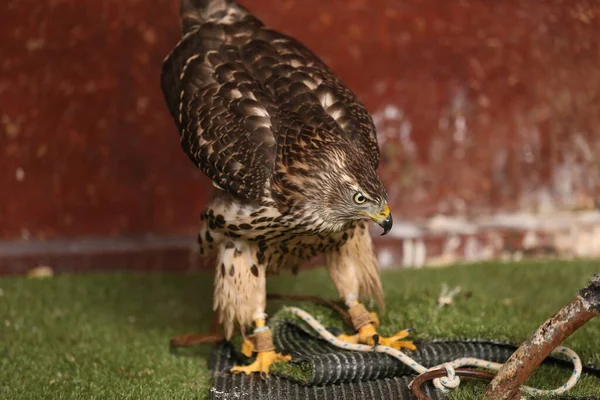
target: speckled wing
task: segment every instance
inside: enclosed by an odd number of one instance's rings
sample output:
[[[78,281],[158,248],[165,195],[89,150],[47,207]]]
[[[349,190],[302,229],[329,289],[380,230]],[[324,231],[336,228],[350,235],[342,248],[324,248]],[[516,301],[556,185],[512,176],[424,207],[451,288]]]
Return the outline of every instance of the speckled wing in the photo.
[[[184,37],[163,63],[161,84],[168,107],[180,131],[182,147],[194,163],[220,187],[238,196],[249,199],[260,199],[268,180],[272,178],[278,163],[288,164],[290,158],[306,158],[311,149],[332,142],[346,141],[366,152],[375,168],[380,160],[373,122],[362,105],[354,96],[315,55],[294,39],[269,29],[239,6],[227,0],[228,7],[236,7],[237,13],[221,12],[217,18],[201,19],[184,25]],[[197,15],[201,15],[207,10],[199,10]]]
[[[194,163],[220,187],[243,198],[256,199],[262,195],[264,184],[270,175],[275,149],[275,142],[267,109],[272,109],[270,96],[248,70],[241,59],[238,45],[240,41],[233,40],[233,33],[243,35],[241,41],[246,41],[258,24],[249,21],[234,32],[232,25],[209,23],[202,24],[200,29],[188,33],[163,63],[162,86],[169,109],[180,130],[182,147]]]

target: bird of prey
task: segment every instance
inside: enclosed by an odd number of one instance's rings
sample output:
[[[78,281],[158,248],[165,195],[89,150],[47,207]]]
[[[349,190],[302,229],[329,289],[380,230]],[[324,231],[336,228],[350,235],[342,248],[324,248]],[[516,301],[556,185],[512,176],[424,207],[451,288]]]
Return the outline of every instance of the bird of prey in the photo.
[[[360,300],[374,298],[383,310],[382,288],[367,222],[374,221],[387,233],[393,225],[385,188],[376,172],[379,162],[379,151],[374,123],[361,102],[316,55],[296,40],[269,28],[234,0],[182,0],[180,8],[182,39],[164,60],[161,77],[161,86],[169,110],[179,130],[182,148],[195,165],[213,181],[214,195],[201,216],[202,227],[198,237],[201,250],[217,252],[213,305],[228,340],[238,326],[244,339],[242,351],[249,356],[256,352],[255,361],[251,365],[234,367],[233,372],[268,372],[272,362],[290,359],[275,351],[266,319],[266,275],[283,268],[294,268],[318,254],[324,255],[329,276],[349,309],[357,334],[341,335],[341,339],[354,343],[389,345],[398,348],[413,348],[412,342],[400,340],[409,334],[405,330],[389,338],[378,337],[376,313],[369,313]]]

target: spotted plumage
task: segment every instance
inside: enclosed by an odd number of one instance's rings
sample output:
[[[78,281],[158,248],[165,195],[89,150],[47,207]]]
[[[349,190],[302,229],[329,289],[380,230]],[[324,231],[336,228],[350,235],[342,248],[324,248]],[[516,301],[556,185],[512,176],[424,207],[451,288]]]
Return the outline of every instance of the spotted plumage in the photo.
[[[317,56],[293,38],[270,29],[233,0],[182,0],[181,9],[183,38],[163,62],[161,84],[167,105],[180,133],[182,148],[195,165],[213,181],[216,192],[201,217],[202,227],[197,240],[203,252],[216,251],[218,260],[215,278],[214,307],[219,313],[227,337],[231,337],[236,323],[244,334],[253,321],[264,319],[267,274],[286,267],[296,271],[301,263],[321,253],[325,256],[330,276],[343,299],[350,305],[360,297],[374,297],[382,304],[381,285],[366,220],[374,220],[389,230],[391,223],[386,191],[377,174],[379,152],[374,125],[363,105]]]

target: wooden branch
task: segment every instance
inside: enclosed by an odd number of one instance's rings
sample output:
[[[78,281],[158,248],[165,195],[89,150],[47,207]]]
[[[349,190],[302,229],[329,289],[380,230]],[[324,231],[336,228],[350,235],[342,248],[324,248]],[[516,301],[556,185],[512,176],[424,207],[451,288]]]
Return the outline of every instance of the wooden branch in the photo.
[[[600,313],[600,275],[595,275],[587,287],[581,289],[578,296],[542,325],[537,330],[528,340],[521,345],[498,372],[496,376],[488,386],[483,398],[487,400],[511,400],[520,398],[519,388],[548,355],[568,337],[588,321]]]

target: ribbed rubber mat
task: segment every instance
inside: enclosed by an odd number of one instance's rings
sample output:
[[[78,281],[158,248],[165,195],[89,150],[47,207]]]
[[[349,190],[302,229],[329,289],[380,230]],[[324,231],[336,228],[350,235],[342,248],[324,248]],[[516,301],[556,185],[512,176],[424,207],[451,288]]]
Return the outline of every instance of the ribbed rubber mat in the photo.
[[[361,381],[335,384],[308,386],[300,384],[291,380],[272,375],[268,381],[263,381],[257,374],[249,375],[238,374],[232,375],[228,370],[239,361],[233,348],[229,343],[222,343],[212,351],[210,365],[213,370],[211,393],[211,399],[218,400],[326,400],[367,400],[371,399],[390,400],[403,400],[414,399],[407,386],[413,377],[406,376],[366,381]],[[428,385],[424,392],[434,400],[444,400],[448,398]]]
[[[302,365],[303,369],[311,372],[310,379],[305,383],[309,385],[321,385],[345,382],[351,382],[380,379],[414,374],[413,370],[396,359],[383,353],[344,351],[313,335],[312,331],[306,330],[300,326],[290,322],[281,321],[273,325],[274,340],[276,348],[287,351],[293,355],[293,363]],[[496,362],[505,362],[516,349],[513,345],[498,342],[482,341],[468,341],[448,340],[444,341],[416,341],[417,351],[402,350],[420,364],[429,367],[437,365],[463,357],[473,357]]]
[[[264,381],[256,374],[248,376],[241,374],[231,375],[228,370],[233,366],[242,362],[242,358],[230,343],[222,342],[211,353],[210,367],[213,372],[211,392],[211,399],[247,399],[282,400],[327,399],[331,400],[366,399],[414,399],[408,387],[409,382],[414,378],[410,369],[392,357],[379,353],[362,353],[341,350],[316,337],[309,331],[294,323],[283,321],[277,321],[272,324],[275,345],[278,351],[293,354],[293,363],[302,364],[309,377],[305,382],[294,381],[293,377],[271,376],[268,381]],[[473,356],[501,362],[506,360],[514,350],[514,346],[489,342],[428,341],[430,342],[417,342],[418,350],[409,353],[416,360],[425,365],[431,366],[463,356]],[[444,394],[437,391],[429,384],[423,387],[426,394],[434,400],[448,399]]]
[[[241,400],[367,400],[371,399],[386,400],[415,400],[407,385],[415,376],[412,370],[394,358],[381,353],[364,353],[341,350],[315,336],[313,332],[296,323],[273,319],[271,325],[277,351],[293,355],[292,363],[302,367],[304,379],[289,375],[272,376],[267,380],[262,380],[258,375],[230,374],[230,368],[243,363],[243,357],[229,342],[222,342],[212,350],[209,366],[212,371],[211,399],[218,400],[232,399]],[[434,340],[415,342],[418,350],[405,352],[422,365],[430,367],[462,357],[472,357],[500,363],[504,363],[517,347],[508,343],[485,340],[461,340]],[[430,382],[422,387],[424,391],[432,400],[446,400],[448,396],[436,390]],[[548,358],[547,362],[570,367],[568,363],[561,360]],[[583,370],[596,376],[599,371],[597,367],[589,366]],[[576,399],[567,395],[562,399]]]

